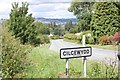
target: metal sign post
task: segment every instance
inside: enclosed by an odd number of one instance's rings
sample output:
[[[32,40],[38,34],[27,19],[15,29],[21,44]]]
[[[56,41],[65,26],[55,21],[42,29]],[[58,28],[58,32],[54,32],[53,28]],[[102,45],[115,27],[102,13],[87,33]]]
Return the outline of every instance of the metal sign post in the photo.
[[[86,62],[87,58],[85,57],[83,57],[83,62],[84,70],[83,68],[84,72],[83,70],[84,74],[85,79],[86,77]],[[82,46],[85,47],[85,35],[83,35],[82,42]]]
[[[86,62],[87,58],[85,57],[84,56],[83,60],[84,72],[84,77],[86,77]]]
[[[85,35],[83,35],[82,42],[82,46],[85,47]]]
[[[68,64],[68,62],[69,64],[68,59],[66,59],[66,75],[68,78],[69,74],[69,69]]]
[[[76,58],[83,57],[83,62],[84,70],[83,68],[84,72],[84,77],[86,77],[86,62],[87,58],[85,57],[90,57],[92,54],[92,48],[90,47],[85,47],[85,35],[83,35],[83,40],[82,41],[83,47],[79,47],[69,48],[64,48],[60,49],[60,58],[62,59],[66,59],[66,75],[68,78],[69,74],[69,70],[68,63],[68,59],[72,58]]]

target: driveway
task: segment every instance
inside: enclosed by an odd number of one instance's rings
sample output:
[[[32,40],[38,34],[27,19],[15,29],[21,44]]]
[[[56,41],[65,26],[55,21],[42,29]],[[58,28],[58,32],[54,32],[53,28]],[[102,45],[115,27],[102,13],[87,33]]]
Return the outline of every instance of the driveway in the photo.
[[[114,61],[118,60],[117,55],[118,51],[113,50],[109,50],[96,48],[92,48],[92,56],[87,58],[87,59],[99,61],[105,62],[105,61],[109,62],[107,61]],[[64,39],[59,39],[57,40],[51,40],[51,44],[50,49],[55,51],[60,52],[60,49],[63,48],[67,48],[78,47],[82,47],[78,44],[73,43],[69,42],[66,42],[62,40]]]

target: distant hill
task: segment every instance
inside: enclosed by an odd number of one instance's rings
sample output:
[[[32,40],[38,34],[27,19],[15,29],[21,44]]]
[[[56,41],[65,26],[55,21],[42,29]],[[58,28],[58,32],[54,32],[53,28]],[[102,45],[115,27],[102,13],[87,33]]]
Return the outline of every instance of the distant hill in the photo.
[[[73,23],[77,23],[77,19],[75,18],[66,18],[68,19],[63,18],[59,19],[49,18],[36,18],[36,20],[44,23],[56,22],[57,23],[65,23],[71,20]]]

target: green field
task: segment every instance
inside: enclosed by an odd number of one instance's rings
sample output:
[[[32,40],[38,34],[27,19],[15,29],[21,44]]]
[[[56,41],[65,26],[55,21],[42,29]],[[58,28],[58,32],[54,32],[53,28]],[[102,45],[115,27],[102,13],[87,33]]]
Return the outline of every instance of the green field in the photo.
[[[63,78],[67,77],[65,75],[65,61],[64,59],[60,59],[60,57],[59,53],[52,51],[48,49],[49,47],[49,45],[44,45],[46,46],[38,47],[33,48],[32,52],[28,55],[28,60],[29,60],[31,64],[28,69],[25,73],[25,78]],[[116,77],[117,73],[117,68],[115,68],[115,75],[110,73],[114,73],[114,70],[113,72],[109,72],[110,71],[114,68],[110,67],[112,68],[107,67],[106,69],[105,65],[91,61],[87,60],[87,76],[88,78],[95,77]],[[70,78],[83,78],[83,69],[82,58],[72,58],[74,59],[69,59],[69,72]],[[105,76],[105,71],[107,68],[109,74],[107,74]]]

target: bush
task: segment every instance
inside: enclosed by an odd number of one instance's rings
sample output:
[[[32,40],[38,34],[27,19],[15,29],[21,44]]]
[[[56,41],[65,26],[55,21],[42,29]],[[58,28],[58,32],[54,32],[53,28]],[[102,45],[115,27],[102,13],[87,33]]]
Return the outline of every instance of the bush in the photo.
[[[113,38],[113,36],[109,36],[109,43],[110,45],[114,43]]]
[[[40,38],[36,38],[35,40],[34,38],[34,44],[32,45],[37,46],[41,43],[41,42]]]
[[[100,36],[99,44],[104,45],[108,45],[110,43],[109,38],[109,37],[105,35],[101,37]]]
[[[87,35],[89,32],[91,35],[91,31],[84,31],[84,33],[83,31],[81,35]]]
[[[26,60],[26,56],[29,52],[28,46],[21,45],[20,41],[13,36],[10,35],[13,35],[9,32],[8,31],[6,28],[2,28],[0,32],[2,32],[2,52],[1,57],[2,55],[2,75],[0,75],[4,78],[13,78],[17,76],[18,77],[22,77],[20,76],[18,76],[17,75],[22,73],[23,71],[24,69],[25,71],[25,67],[27,63]]]
[[[43,35],[41,34],[37,37],[39,40],[39,44],[51,43],[50,42],[49,37],[47,35]]]
[[[95,38],[91,37],[89,38],[88,39],[88,43],[90,44],[94,44],[94,39]]]
[[[49,38],[54,39],[59,39],[61,38],[57,35],[53,35],[55,36],[52,36]]]
[[[48,43],[46,44],[50,43],[49,37],[47,35],[43,35],[45,43]]]
[[[120,44],[120,32],[116,32],[113,37],[114,42],[118,44],[119,42]]]
[[[65,34],[64,37],[65,38],[72,40],[76,40],[77,38],[78,37],[74,34],[73,34],[67,33],[69,34]]]

